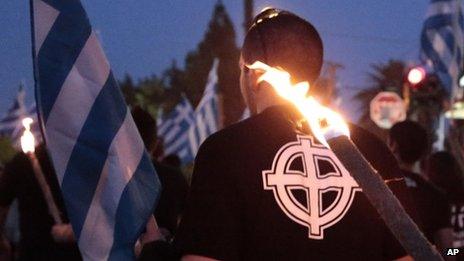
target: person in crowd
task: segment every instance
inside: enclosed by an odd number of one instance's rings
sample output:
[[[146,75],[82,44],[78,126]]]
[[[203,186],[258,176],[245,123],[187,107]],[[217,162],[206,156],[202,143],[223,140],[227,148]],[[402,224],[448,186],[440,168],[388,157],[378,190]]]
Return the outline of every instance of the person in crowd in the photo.
[[[170,238],[175,234],[178,225],[178,221],[183,210],[188,190],[188,185],[181,171],[178,169],[161,163],[156,160],[152,160],[162,186],[162,190],[160,198],[154,214],[157,222],[161,230],[165,237]],[[132,111],[133,118],[147,150],[150,155],[156,148],[158,144],[157,133],[157,126],[156,122],[148,112],[139,107],[135,107]]]
[[[417,123],[412,121],[407,120],[395,124],[390,130],[388,144],[390,148],[400,164],[402,174],[405,178],[405,180],[412,197],[414,205],[418,215],[412,217],[431,243],[435,244],[440,252],[445,255],[447,248],[451,247],[452,243],[452,229],[449,216],[449,204],[444,194],[432,184],[424,179],[420,174],[414,172],[414,166],[424,155],[427,151],[428,147],[428,140],[426,130]]]
[[[267,8],[255,18],[245,38],[241,55],[241,90],[252,117],[213,134],[202,144],[195,161],[191,188],[186,208],[175,238],[175,245],[184,260],[391,260],[405,257],[406,253],[394,238],[357,184],[332,152],[316,140],[302,121],[302,117],[294,107],[279,97],[270,85],[256,82],[260,73],[247,67],[257,61],[286,70],[292,77],[293,82],[308,81],[311,85],[319,75],[323,60],[323,49],[322,42],[316,29],[308,22],[290,12]]]
[[[49,186],[56,204],[61,214],[64,224],[55,224],[53,219],[49,212],[43,193],[35,176],[30,162],[27,156],[22,153],[17,154],[10,163],[6,164],[4,172],[0,177],[0,231],[2,231],[0,245],[0,252],[7,253],[10,248],[9,242],[5,238],[3,234],[3,229],[10,204],[16,199],[18,200],[20,224],[19,260],[82,260],[77,246],[72,229],[67,218],[66,213],[57,178],[46,151],[44,145],[39,145],[36,149],[36,155],[42,168],[45,179]]]
[[[464,260],[464,189],[462,175],[458,163],[451,153],[443,151],[441,152],[436,152],[429,157],[426,164],[426,172],[427,176],[432,183],[444,191],[451,206],[450,211],[451,224],[454,230],[453,237],[453,242],[451,247],[460,249],[460,252],[457,257],[457,260]]]
[[[170,154],[163,158],[162,163],[169,166],[180,169],[181,167],[181,160],[178,155],[174,154]]]

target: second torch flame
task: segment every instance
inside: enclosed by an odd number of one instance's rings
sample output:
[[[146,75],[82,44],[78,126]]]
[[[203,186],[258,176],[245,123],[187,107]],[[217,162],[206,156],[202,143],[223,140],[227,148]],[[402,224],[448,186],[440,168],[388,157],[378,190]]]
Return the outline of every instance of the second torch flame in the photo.
[[[307,121],[314,135],[318,140],[320,142],[327,147],[329,147],[327,141],[328,139],[343,135],[348,136],[350,135],[348,126],[341,115],[317,102],[313,97],[307,95],[310,86],[308,82],[301,82],[293,85],[290,80],[290,74],[285,71],[268,65],[259,61],[255,61],[252,65],[246,66],[250,69],[264,73],[258,78],[258,83],[264,81],[268,83],[272,86],[279,96],[292,103],[297,108]]]
[[[34,153],[35,151],[35,139],[31,131],[31,125],[34,121],[30,118],[25,118],[21,121],[25,129],[20,141],[21,141],[21,145],[22,149],[25,154],[30,153]]]

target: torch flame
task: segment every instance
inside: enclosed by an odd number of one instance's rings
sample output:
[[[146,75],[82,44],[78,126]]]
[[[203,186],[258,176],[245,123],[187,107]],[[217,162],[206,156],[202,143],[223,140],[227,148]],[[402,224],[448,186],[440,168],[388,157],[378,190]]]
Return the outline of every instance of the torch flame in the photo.
[[[30,127],[33,122],[32,118],[27,117],[22,120],[22,123],[25,129],[23,135],[22,135],[20,140],[21,142],[21,146],[24,153],[34,153],[35,151],[35,139],[30,129],[32,127]]]
[[[310,87],[309,82],[301,82],[294,85],[291,82],[289,73],[281,69],[273,67],[259,61],[255,61],[252,65],[247,66],[248,68],[263,72],[263,74],[258,78],[258,82],[268,82],[281,97],[295,105],[307,121],[315,137],[324,145],[328,147],[327,139],[333,138],[342,135],[349,136],[349,129],[342,116],[336,112],[320,104],[312,97],[306,95]]]

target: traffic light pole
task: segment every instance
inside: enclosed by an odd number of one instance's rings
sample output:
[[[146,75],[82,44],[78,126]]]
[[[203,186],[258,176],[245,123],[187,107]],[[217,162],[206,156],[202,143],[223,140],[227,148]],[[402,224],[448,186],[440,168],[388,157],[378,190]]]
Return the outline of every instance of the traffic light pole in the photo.
[[[405,81],[404,80],[402,89],[403,99],[405,103],[406,113],[406,115],[409,109],[410,99],[410,89],[408,83]]]

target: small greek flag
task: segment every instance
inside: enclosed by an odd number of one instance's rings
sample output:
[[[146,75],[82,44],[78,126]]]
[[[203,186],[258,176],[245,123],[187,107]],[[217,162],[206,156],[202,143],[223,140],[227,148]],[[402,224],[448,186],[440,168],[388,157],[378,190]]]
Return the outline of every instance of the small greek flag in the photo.
[[[458,78],[461,74],[463,70],[463,53],[464,49],[463,28],[463,19],[462,12],[459,0],[432,0],[429,6],[422,32],[421,39],[421,60],[427,65],[432,68],[439,78],[443,86],[451,98],[462,98],[462,92],[458,87]]]
[[[194,117],[194,111],[188,99],[183,94],[181,101],[173,110],[158,121],[158,134],[162,139],[164,146],[164,154],[167,155],[174,154],[178,156],[183,163],[193,162],[194,156],[190,147],[188,132],[193,123]]]
[[[0,121],[0,136],[8,137],[12,140],[13,146],[19,149],[20,147],[20,137],[22,134],[24,128],[22,122],[23,119],[27,117],[32,118],[34,122],[31,128],[35,138],[40,141],[41,140],[41,136],[37,120],[36,107],[34,103],[29,109],[25,104],[25,91],[22,85],[20,85],[17,95],[12,105],[8,110],[6,114]]]
[[[208,80],[202,98],[195,111],[194,119],[194,123],[189,130],[189,139],[190,145],[193,155],[196,155],[200,145],[205,139],[219,129],[219,117],[218,92],[218,81],[217,70],[219,62],[215,59],[211,70],[208,76]]]
[[[84,260],[131,260],[135,258],[133,251],[135,243],[143,231],[148,218],[152,215],[160,190],[160,183],[129,111],[113,75],[108,62],[94,32],[84,9],[79,0],[30,0],[31,5],[34,70],[36,89],[37,105],[48,150],[51,156],[78,244]]]
[[[218,85],[217,70],[219,61],[215,58],[211,71],[209,72],[207,84],[204,91],[203,96],[194,112],[191,105],[187,98],[183,96],[181,102],[176,106],[174,110],[164,117],[159,121],[158,130],[159,136],[164,140],[165,155],[174,154],[180,157],[181,161],[185,164],[193,162],[199,147],[204,140],[219,129]]]

